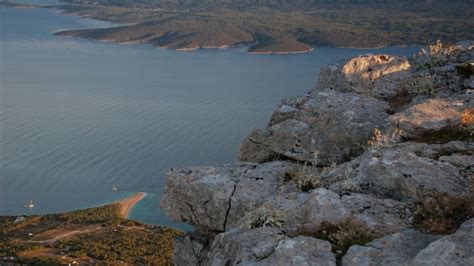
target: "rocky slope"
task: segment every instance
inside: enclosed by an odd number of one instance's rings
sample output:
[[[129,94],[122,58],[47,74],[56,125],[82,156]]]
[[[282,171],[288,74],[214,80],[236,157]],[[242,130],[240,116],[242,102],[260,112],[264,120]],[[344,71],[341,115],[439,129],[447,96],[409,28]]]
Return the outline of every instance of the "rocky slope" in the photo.
[[[315,88],[302,97],[284,101],[275,112],[266,128],[253,130],[242,144],[236,165],[213,166],[171,170],[168,174],[165,192],[161,205],[172,218],[195,225],[198,231],[175,240],[174,261],[176,265],[443,265],[474,265],[474,259],[474,142],[474,42],[465,42],[446,47],[439,43],[411,58],[394,57],[389,55],[368,55],[356,57],[341,64],[324,68]]]

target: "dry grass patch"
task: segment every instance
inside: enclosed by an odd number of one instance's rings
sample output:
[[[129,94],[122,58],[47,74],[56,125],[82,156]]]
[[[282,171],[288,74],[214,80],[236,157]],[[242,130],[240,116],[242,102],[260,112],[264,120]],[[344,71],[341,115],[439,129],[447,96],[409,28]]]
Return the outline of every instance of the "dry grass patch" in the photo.
[[[349,217],[336,223],[324,222],[318,227],[314,229],[310,228],[303,228],[298,231],[299,235],[309,236],[328,241],[332,244],[332,251],[336,256],[337,262],[340,262],[343,257],[351,246],[356,245],[363,245],[382,236],[374,230],[352,217]]]
[[[474,217],[474,192],[472,192],[468,195],[458,197],[450,196],[444,193],[439,193],[437,192],[430,196],[426,196],[420,203],[417,208],[414,221],[415,226],[427,232],[438,234],[450,234],[455,232],[460,227],[462,223],[469,219]]]

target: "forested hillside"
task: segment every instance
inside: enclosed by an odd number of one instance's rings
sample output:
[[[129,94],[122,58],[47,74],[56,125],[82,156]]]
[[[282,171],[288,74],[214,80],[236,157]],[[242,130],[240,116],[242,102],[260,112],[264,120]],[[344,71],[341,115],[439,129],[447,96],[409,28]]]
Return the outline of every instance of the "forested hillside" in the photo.
[[[211,8],[220,7],[246,8],[267,7],[281,9],[286,9],[290,8],[297,9],[316,8],[319,6],[339,6],[339,7],[355,5],[369,7],[384,7],[410,9],[415,7],[434,8],[441,4],[474,3],[474,0],[397,0],[98,0],[94,1],[86,0],[63,0],[64,2],[79,3],[96,3],[103,5],[130,7],[182,7],[186,8],[201,7]]]
[[[250,47],[248,51],[254,53],[302,53],[310,51],[312,45],[325,45],[345,47],[377,47],[393,45],[424,45],[440,40],[451,43],[461,40],[471,39],[474,35],[474,0],[363,0],[174,0],[61,0],[70,3],[59,7],[66,13],[121,23],[131,24],[127,27],[119,27],[108,29],[69,31],[58,33],[63,36],[76,36],[107,41],[131,43],[147,43],[154,46],[182,50],[192,50],[202,48],[224,48],[245,45]]]

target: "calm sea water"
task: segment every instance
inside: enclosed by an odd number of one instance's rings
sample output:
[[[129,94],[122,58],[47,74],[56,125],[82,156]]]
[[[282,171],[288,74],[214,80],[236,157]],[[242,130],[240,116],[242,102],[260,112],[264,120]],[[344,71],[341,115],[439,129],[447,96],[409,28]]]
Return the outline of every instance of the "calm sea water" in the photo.
[[[180,227],[177,223],[170,221],[158,207],[164,183],[164,176],[168,168],[221,163],[233,163],[240,143],[252,127],[263,127],[282,98],[301,95],[315,84],[320,67],[354,55],[372,52],[412,55],[418,48],[386,48],[377,51],[315,47],[315,51],[307,55],[273,56],[245,55],[244,49],[208,50],[187,53],[153,48],[145,45],[122,45],[71,38],[54,37],[52,33],[63,29],[107,27],[110,23],[70,16],[63,16],[54,11],[45,9],[17,9],[1,7],[0,15],[0,215],[13,215],[29,213],[50,213],[101,205],[139,191],[149,192],[148,196],[132,210],[131,217],[145,222]],[[31,199],[37,205],[30,211],[23,206]],[[113,183],[120,189],[117,193],[111,190]]]

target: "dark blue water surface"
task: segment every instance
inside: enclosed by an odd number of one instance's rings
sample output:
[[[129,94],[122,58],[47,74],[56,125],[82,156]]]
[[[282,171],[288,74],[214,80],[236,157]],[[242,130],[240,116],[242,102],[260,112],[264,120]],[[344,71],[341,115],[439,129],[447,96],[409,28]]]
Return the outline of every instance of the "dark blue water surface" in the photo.
[[[110,23],[64,15],[48,9],[18,9],[1,7],[0,15],[0,215],[57,212],[94,206],[111,202],[135,192],[143,191],[150,194],[132,210],[131,217],[145,222],[176,226],[181,226],[169,220],[158,207],[167,168],[222,163],[233,163],[240,143],[252,127],[263,127],[282,98],[301,95],[315,84],[320,67],[347,57],[370,52],[410,55],[417,51],[415,47],[370,50],[317,47],[311,54],[286,56],[246,55],[245,49],[201,50],[194,52],[179,52],[154,48],[144,45],[123,45],[70,38],[54,37],[52,33],[63,29],[107,27]],[[32,211],[27,211],[23,204],[32,199],[36,205]],[[114,183],[120,189],[114,193],[111,188]]]

